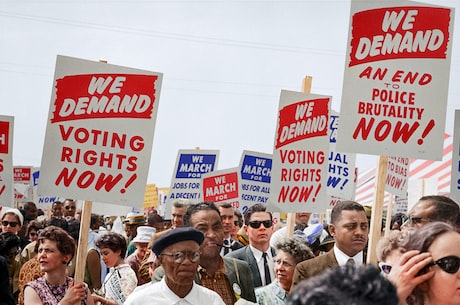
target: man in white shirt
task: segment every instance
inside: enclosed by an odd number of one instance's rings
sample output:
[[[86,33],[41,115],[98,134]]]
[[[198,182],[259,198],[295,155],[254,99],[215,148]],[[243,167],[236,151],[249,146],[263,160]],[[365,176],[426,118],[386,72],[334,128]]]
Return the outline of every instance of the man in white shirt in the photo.
[[[200,246],[204,239],[203,233],[193,228],[186,227],[184,228],[177,228],[165,234],[155,241],[152,248],[165,272],[165,275],[160,282],[151,284],[144,289],[138,290],[132,293],[125,302],[124,305],[155,305],[174,304],[201,305],[204,301],[208,305],[225,305],[221,297],[215,292],[197,284],[194,281],[200,259]]]

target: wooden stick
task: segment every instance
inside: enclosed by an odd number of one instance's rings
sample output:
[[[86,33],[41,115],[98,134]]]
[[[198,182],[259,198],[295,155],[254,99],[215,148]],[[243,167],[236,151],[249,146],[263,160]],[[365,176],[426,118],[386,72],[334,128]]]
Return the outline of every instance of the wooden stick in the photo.
[[[391,225],[392,211],[394,203],[394,195],[392,195],[391,194],[389,203],[387,207],[386,219],[385,228],[385,236],[388,236],[390,232],[391,229]]]
[[[383,207],[385,188],[385,180],[387,173],[388,156],[379,156],[376,179],[375,186],[375,191],[374,204],[372,208],[370,228],[370,233],[368,245],[367,258],[367,264],[377,264],[376,245],[381,236],[382,219]]]
[[[295,224],[295,213],[288,213],[287,215],[286,232],[286,236],[288,237],[292,237],[293,235],[294,228]],[[312,80],[312,76],[307,76],[303,79],[302,86],[302,90],[303,92],[308,94],[311,92]]]
[[[88,236],[90,227],[90,223],[92,207],[92,201],[84,201],[82,209],[82,212],[80,224],[79,237],[77,249],[76,261],[76,265],[74,279],[74,284],[79,283],[84,281],[85,269],[87,254]]]

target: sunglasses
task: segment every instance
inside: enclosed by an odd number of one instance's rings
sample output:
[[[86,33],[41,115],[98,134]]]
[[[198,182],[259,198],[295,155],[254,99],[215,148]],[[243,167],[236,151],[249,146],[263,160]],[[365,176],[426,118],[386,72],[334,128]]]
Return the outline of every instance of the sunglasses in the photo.
[[[38,236],[38,234],[34,232],[32,232],[28,234],[33,237]]]
[[[431,220],[428,218],[412,216],[414,215],[408,215],[403,218],[403,223],[407,223],[408,226],[412,226],[416,224],[420,224],[424,222],[428,222]]]
[[[249,221],[249,226],[255,229],[260,228],[261,224],[263,224],[265,228],[269,228],[272,227],[273,223],[273,221],[271,220],[266,220],[264,221]]]
[[[454,274],[459,270],[460,264],[460,257],[454,256],[449,256],[445,257],[435,261],[427,266],[431,266],[438,265],[441,269],[450,274]]]
[[[2,225],[6,227],[6,226],[10,225],[9,226],[14,228],[15,227],[19,224],[18,222],[14,222],[2,221]]]
[[[382,262],[379,262],[378,265],[381,270],[386,274],[389,274],[392,268],[392,265]]]

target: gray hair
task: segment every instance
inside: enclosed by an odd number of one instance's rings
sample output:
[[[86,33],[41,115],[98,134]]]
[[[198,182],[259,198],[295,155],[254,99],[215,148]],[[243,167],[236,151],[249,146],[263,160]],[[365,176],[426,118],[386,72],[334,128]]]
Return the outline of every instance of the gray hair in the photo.
[[[288,238],[284,237],[278,241],[275,245],[276,250],[278,251],[280,250],[289,254],[294,258],[296,264],[302,261],[310,259],[315,257],[312,251],[306,243],[300,238],[296,237]]]

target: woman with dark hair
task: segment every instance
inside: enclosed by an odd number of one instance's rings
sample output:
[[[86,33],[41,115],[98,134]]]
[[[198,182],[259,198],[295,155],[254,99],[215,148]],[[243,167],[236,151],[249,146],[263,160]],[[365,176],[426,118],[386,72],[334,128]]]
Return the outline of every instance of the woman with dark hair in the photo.
[[[422,253],[427,252],[431,254],[432,262],[425,266],[418,274],[425,274],[430,277],[416,287],[407,299],[407,303],[400,304],[419,305],[460,305],[460,233],[452,226],[444,222],[432,222],[410,232],[402,243],[402,246],[405,251],[416,250]],[[409,272],[416,269],[415,266],[410,266]]]
[[[45,273],[44,276],[26,284],[24,291],[24,304],[27,305],[71,305],[80,302],[84,305],[93,305],[93,301],[89,293],[87,285],[83,282],[74,284],[73,279],[66,275],[67,265],[73,257],[76,247],[74,239],[65,231],[59,227],[49,226],[42,230],[38,238],[36,246],[37,252],[37,256],[41,270]]]
[[[103,305],[122,305],[128,296],[137,286],[137,280],[136,273],[131,269],[130,265],[125,263],[124,258],[126,254],[127,246],[126,239],[120,234],[113,232],[108,232],[100,237],[95,241],[95,245],[99,248],[105,265],[110,268],[110,270],[105,279],[102,288],[93,295],[94,302],[99,302]]]

